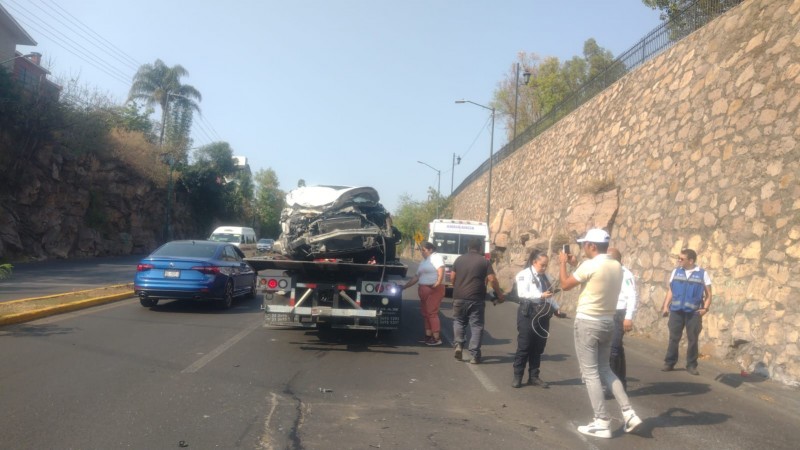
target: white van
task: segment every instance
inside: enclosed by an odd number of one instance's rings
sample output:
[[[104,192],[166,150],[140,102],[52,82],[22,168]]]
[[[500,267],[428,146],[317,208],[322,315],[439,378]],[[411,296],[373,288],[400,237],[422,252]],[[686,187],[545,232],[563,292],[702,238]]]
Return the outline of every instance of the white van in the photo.
[[[452,265],[457,257],[468,252],[467,247],[469,240],[477,237],[484,241],[484,256],[490,260],[490,240],[488,227],[486,223],[473,221],[448,219],[435,219],[429,225],[429,234],[428,241],[436,245],[438,253],[442,255],[445,263],[445,285],[449,293],[451,286],[450,274]]]
[[[232,226],[223,226],[215,229],[208,239],[211,241],[232,243],[238,247],[247,255],[250,253],[255,252],[257,240],[253,228]]]

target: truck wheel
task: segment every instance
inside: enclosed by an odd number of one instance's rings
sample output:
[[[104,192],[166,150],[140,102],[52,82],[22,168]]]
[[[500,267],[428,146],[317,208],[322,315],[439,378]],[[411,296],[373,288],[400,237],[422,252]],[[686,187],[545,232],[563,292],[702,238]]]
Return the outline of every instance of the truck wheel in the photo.
[[[158,300],[145,297],[140,297],[140,304],[144,307],[153,307],[157,305],[158,301]]]
[[[232,307],[234,293],[233,292],[233,283],[229,280],[225,287],[223,298],[219,302],[219,307],[222,309],[228,309]]]

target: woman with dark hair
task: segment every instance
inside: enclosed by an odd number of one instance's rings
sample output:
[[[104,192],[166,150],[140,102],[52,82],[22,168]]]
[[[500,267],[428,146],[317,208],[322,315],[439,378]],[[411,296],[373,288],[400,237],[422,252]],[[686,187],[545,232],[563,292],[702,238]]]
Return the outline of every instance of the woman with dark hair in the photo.
[[[444,262],[442,256],[436,252],[436,246],[428,241],[421,244],[420,252],[425,259],[419,264],[416,275],[402,287],[406,289],[419,282],[418,292],[421,305],[421,309],[425,330],[425,336],[421,342],[427,345],[436,346],[441,345],[439,311],[440,306],[445,293],[445,288],[443,284],[444,276]]]
[[[515,281],[519,305],[517,316],[518,344],[513,367],[514,371],[512,387],[517,388],[522,387],[522,379],[526,366],[529,366],[529,373],[528,384],[547,388],[548,384],[540,379],[540,370],[541,356],[544,351],[549,333],[549,322],[552,315],[562,316],[559,310],[559,305],[553,298],[555,291],[552,287],[553,281],[551,277],[545,273],[549,262],[549,257],[542,251],[534,249],[529,256],[526,267],[516,275]]]

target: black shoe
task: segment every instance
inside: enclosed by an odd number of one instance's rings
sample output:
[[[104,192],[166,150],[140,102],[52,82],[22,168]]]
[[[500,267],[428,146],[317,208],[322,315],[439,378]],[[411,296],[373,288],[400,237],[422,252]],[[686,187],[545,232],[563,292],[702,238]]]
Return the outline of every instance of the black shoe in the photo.
[[[696,367],[689,367],[686,369],[688,373],[696,376],[700,374]]]
[[[661,371],[664,372],[674,371],[674,366],[669,364],[665,364],[662,368]]]
[[[513,378],[512,385],[510,385],[514,388],[521,388],[522,384],[521,377],[516,377],[516,376]]]
[[[528,384],[534,386],[538,386],[544,388],[548,388],[549,384],[538,377],[530,377],[528,380]]]
[[[615,398],[612,392],[607,390],[605,391],[604,392],[604,396],[605,400],[611,400]]]

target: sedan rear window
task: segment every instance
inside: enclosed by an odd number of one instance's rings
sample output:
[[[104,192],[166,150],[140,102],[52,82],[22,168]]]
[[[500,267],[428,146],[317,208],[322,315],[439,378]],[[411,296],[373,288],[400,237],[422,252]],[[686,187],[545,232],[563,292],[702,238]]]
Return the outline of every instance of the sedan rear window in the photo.
[[[215,244],[208,243],[188,242],[172,242],[166,244],[154,252],[151,256],[172,256],[210,258],[214,256],[216,251],[219,246]]]

